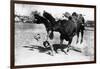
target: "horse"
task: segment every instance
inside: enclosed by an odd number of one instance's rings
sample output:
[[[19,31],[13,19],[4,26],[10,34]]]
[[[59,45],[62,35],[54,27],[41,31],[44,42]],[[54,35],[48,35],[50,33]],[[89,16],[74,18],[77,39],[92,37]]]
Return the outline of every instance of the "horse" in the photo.
[[[62,45],[64,38],[67,42],[68,40],[68,48],[71,46],[72,40],[75,34],[77,34],[78,38],[79,36],[78,35],[79,33],[77,32],[80,32],[80,26],[81,28],[80,23],[78,23],[76,24],[72,19],[72,17],[69,17],[67,21],[66,19],[55,21],[54,17],[49,13],[48,12],[44,12],[43,15],[44,16],[41,16],[37,14],[34,15],[35,19],[36,19],[36,23],[38,24],[42,24],[41,23],[45,25],[48,35],[50,30],[51,31],[50,36],[52,32],[53,35],[53,31],[56,31],[60,33],[61,34],[60,37],[60,46]]]

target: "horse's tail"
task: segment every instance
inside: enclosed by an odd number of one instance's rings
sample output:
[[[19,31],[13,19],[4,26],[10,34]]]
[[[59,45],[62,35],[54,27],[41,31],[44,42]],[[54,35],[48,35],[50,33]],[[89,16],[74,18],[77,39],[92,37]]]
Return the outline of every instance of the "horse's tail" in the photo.
[[[54,38],[54,34],[52,30],[50,34],[49,33],[49,38],[52,39]]]

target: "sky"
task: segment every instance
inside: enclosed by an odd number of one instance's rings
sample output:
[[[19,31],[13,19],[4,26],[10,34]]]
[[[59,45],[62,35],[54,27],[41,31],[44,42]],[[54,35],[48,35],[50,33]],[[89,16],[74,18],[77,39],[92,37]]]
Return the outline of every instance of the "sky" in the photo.
[[[60,6],[51,6],[47,5],[49,6],[45,5],[36,5],[22,4],[15,4],[15,14],[20,15],[24,15],[28,16],[32,13],[31,12],[36,10],[40,12],[41,14],[41,16],[44,10],[50,13],[56,18],[60,18],[64,15],[61,15],[66,12],[69,12],[71,15],[73,12],[77,12],[79,14],[83,14],[86,21],[87,20],[94,20],[94,8],[86,8],[76,7],[72,7],[62,6],[64,7]]]

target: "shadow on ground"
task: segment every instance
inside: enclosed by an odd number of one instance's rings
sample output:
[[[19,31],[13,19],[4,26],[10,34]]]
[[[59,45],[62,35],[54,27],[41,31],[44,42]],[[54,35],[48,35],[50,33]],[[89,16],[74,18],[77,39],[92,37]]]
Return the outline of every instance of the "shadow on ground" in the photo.
[[[54,44],[52,45],[55,53],[58,53],[58,49],[59,50],[65,53],[66,55],[68,51],[69,53],[69,50],[73,50],[74,51],[82,53],[81,52],[81,51],[77,49],[75,49],[75,48],[71,46],[72,47],[68,47],[68,45],[64,44],[62,46],[59,44]],[[51,55],[52,49],[51,51],[51,47],[47,47],[47,48],[41,46],[35,45],[30,45],[28,46],[22,46],[25,48],[29,49],[30,51],[34,51],[35,49],[39,51],[41,53],[45,53],[49,55]],[[64,50],[67,49],[66,51]]]
[[[36,49],[40,52],[42,53],[47,51],[52,49],[49,47],[46,48],[41,46],[35,45],[30,45],[28,46],[23,46],[24,48],[28,48],[29,50],[34,51],[34,49]],[[64,43],[61,47],[60,44],[54,44],[52,45],[54,49],[54,50],[63,49],[67,48],[68,46],[65,44]]]

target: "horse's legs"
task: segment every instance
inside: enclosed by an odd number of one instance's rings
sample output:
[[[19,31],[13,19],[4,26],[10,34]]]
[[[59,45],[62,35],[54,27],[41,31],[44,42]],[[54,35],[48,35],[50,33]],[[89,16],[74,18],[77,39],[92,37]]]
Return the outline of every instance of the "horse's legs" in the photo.
[[[62,46],[63,42],[64,39],[60,40],[60,46]]]
[[[47,31],[47,39],[45,40],[48,40],[49,36],[49,31]]]
[[[63,39],[63,35],[60,35],[60,46],[62,46],[64,38]]]
[[[60,38],[60,46],[62,46],[64,38],[63,39],[63,35],[61,35]],[[67,55],[68,55],[62,48],[61,51],[65,53]]]
[[[84,30],[81,30],[81,42],[80,43],[84,42],[83,41]]]
[[[50,46],[52,55],[53,57],[54,51],[53,46],[51,44]],[[47,37],[46,41],[48,41],[49,35],[49,30],[47,30]]]
[[[68,54],[63,50],[65,49],[61,49],[61,51],[65,53],[67,56]]]
[[[54,35],[53,30],[51,30],[49,34],[49,38],[52,39],[53,39]]]
[[[50,45],[52,56],[54,55],[54,49],[52,45]]]
[[[77,40],[76,45],[79,41],[79,32],[77,32]]]
[[[72,37],[69,39],[68,46],[67,52],[69,52],[71,45],[72,41]]]

